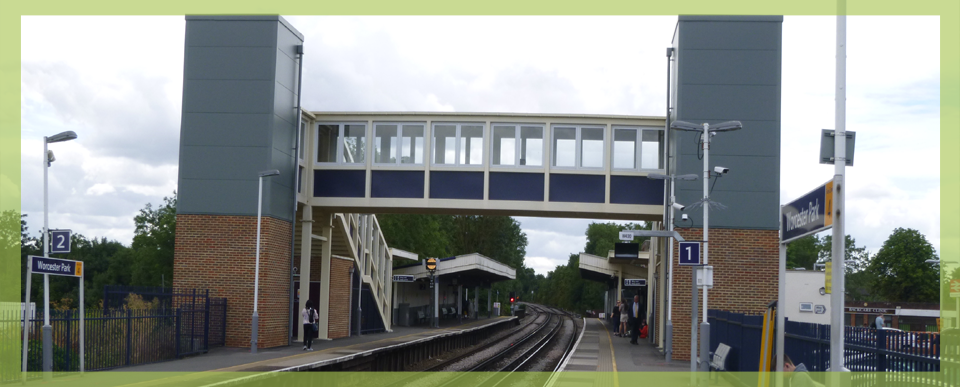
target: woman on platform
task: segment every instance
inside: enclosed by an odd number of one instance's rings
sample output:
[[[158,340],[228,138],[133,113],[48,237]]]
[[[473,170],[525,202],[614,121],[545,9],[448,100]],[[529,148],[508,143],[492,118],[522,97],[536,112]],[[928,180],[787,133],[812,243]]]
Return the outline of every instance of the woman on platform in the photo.
[[[306,300],[305,308],[301,311],[301,315],[303,323],[303,339],[304,345],[303,350],[308,351],[313,351],[312,346],[312,341],[317,331],[317,326],[316,324],[319,317],[317,312],[313,307],[311,300]]]
[[[620,325],[619,336],[624,337],[628,337],[628,323],[630,315],[627,309],[628,308],[626,299],[623,299],[620,303]]]

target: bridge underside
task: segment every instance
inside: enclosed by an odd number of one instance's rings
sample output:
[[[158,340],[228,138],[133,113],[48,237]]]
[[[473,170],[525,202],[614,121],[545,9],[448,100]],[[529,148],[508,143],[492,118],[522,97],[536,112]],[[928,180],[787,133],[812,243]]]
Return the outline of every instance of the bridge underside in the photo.
[[[485,202],[479,205],[450,200],[410,199],[364,199],[316,198],[310,202],[316,209],[325,209],[329,212],[394,214],[427,214],[472,215],[522,216],[539,217],[601,219],[639,221],[662,221],[663,205],[661,205],[584,205],[573,203],[538,203],[516,202]]]

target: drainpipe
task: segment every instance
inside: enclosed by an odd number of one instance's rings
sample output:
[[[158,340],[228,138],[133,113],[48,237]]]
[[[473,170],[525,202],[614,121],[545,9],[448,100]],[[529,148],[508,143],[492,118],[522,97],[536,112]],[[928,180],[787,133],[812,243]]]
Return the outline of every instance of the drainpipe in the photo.
[[[293,216],[291,230],[290,280],[289,283],[289,308],[290,324],[288,324],[288,345],[292,345],[292,340],[293,328],[297,310],[294,305],[295,301],[294,298],[295,290],[293,289],[294,279],[295,241],[296,223],[296,217],[298,205],[299,186],[300,182],[299,161],[300,143],[302,139],[300,137],[302,122],[301,97],[302,84],[303,44],[296,46],[296,52],[298,55],[298,67],[297,114],[297,119],[296,140],[294,146],[294,185]],[[309,290],[309,278],[307,278],[308,287]],[[301,281],[305,280],[301,277]]]

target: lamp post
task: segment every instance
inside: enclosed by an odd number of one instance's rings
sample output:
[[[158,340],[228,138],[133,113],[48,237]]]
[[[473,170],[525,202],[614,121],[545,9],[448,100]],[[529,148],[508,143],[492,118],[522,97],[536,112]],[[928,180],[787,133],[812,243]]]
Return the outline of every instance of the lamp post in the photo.
[[[673,241],[670,239],[668,249],[668,257],[665,267],[668,285],[667,302],[667,318],[665,330],[665,362],[671,362],[672,358],[672,334],[673,330],[672,317],[672,300],[673,280],[672,276],[673,252]],[[668,231],[674,231],[674,210],[678,205],[675,198],[675,180],[688,181],[692,181],[697,179],[697,174],[675,175],[667,175],[651,173],[646,178],[660,180],[669,180],[670,189],[668,220]]]
[[[709,167],[709,158],[710,140],[712,136],[719,132],[734,131],[742,128],[742,124],[738,121],[729,121],[713,125],[705,123],[699,125],[677,120],[670,125],[672,129],[687,131],[701,132],[702,148],[704,152],[703,161],[703,198],[701,202],[703,206],[703,266],[708,265],[709,238],[709,207],[711,203],[709,199],[709,182],[711,175]],[[700,325],[700,348],[700,371],[709,371],[709,324],[707,320],[708,300],[708,289],[704,285],[703,292],[702,323]],[[695,346],[696,328],[692,327],[691,347]],[[691,354],[691,369],[695,370],[694,350]]]
[[[48,168],[55,159],[52,153],[48,149],[48,144],[73,140],[77,138],[77,134],[72,131],[65,131],[49,137],[44,136],[43,153],[43,196],[44,216],[43,231],[42,235],[43,239],[43,253],[44,257],[49,257],[49,251],[48,200]],[[44,324],[42,328],[42,369],[44,373],[44,378],[50,378],[52,370],[52,328],[50,324],[49,309],[49,275],[44,273]],[[26,315],[24,315],[25,333],[27,321]],[[24,359],[26,359],[26,345],[24,345]],[[31,276],[28,276],[29,283]],[[24,360],[24,367],[27,361]]]
[[[264,177],[276,176],[280,174],[278,170],[268,170],[259,172],[258,185],[258,200],[257,223],[256,248],[255,281],[253,307],[251,335],[251,353],[257,353],[258,333],[258,301],[259,279],[259,268],[260,246],[262,203],[262,182]]]

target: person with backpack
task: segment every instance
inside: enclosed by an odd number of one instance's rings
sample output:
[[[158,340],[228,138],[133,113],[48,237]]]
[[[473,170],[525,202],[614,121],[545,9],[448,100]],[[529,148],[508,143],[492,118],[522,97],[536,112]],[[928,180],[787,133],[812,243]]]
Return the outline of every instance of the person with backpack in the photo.
[[[304,344],[303,350],[308,351],[313,351],[312,344],[313,339],[318,332],[317,321],[319,319],[318,312],[313,307],[312,300],[307,300],[304,308],[301,312],[302,322],[303,320]]]

